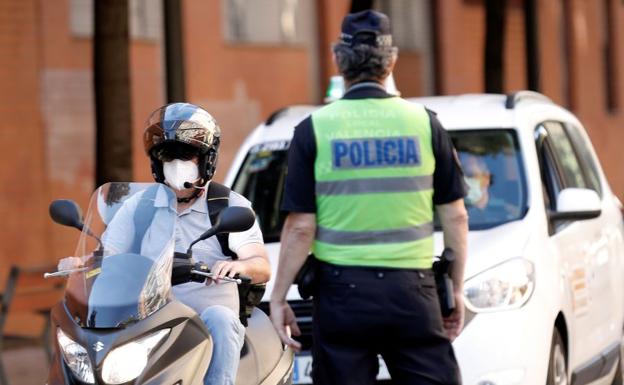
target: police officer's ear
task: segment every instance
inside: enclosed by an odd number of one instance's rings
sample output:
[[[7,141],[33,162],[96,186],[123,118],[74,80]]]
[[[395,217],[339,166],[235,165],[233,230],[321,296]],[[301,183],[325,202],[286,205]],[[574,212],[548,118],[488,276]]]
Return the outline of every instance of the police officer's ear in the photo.
[[[332,61],[333,64],[336,69],[338,68],[337,63],[337,61],[334,46],[335,48],[335,44],[332,44],[331,48],[330,49],[331,53]]]
[[[395,65],[396,64],[398,55],[396,53],[392,55],[392,59],[390,64],[387,69],[387,71],[383,79],[381,80],[385,81],[393,72]]]
[[[397,61],[398,55],[399,54],[395,53],[392,56],[392,60],[390,65],[389,68],[389,72],[390,74],[394,72],[393,71]]]

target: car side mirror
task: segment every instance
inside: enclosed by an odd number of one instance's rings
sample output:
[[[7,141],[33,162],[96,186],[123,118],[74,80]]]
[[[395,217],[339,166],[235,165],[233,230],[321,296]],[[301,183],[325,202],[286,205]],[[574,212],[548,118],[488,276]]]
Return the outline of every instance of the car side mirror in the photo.
[[[594,190],[581,188],[565,188],[558,193],[557,200],[557,211],[549,213],[549,219],[554,221],[561,220],[583,220],[597,218],[601,213],[601,200],[599,196]]]
[[[194,244],[198,242],[206,239],[218,233],[222,233],[241,232],[247,230],[252,227],[255,222],[255,214],[250,208],[237,206],[231,206],[224,209],[220,214],[215,224],[198,238],[190,244],[187,253],[191,256],[191,249]]]
[[[83,230],[84,226],[81,210],[77,203],[71,200],[66,200],[63,199],[59,200],[54,200],[49,207],[49,213],[54,222],[62,225],[76,228],[81,231]]]

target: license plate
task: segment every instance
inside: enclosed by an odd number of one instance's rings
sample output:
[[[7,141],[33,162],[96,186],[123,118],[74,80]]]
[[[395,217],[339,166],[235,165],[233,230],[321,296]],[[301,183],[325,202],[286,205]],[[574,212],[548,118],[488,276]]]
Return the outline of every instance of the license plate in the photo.
[[[293,384],[312,384],[312,379],[311,375],[312,367],[312,355],[303,353],[303,354],[295,356],[294,366],[293,371]],[[379,364],[379,371],[377,377],[378,380],[385,380],[390,379],[389,373],[385,363],[381,356],[378,356]]]

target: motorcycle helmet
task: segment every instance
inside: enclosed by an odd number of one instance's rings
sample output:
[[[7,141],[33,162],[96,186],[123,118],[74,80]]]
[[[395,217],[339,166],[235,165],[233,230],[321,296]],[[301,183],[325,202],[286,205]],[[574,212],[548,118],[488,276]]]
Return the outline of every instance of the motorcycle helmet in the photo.
[[[200,107],[189,103],[172,103],[159,108],[150,115],[144,133],[144,148],[151,161],[152,174],[156,182],[164,183],[163,162],[175,159],[189,160],[197,155],[198,161],[199,175],[201,179],[200,185],[204,185],[213,177],[217,164],[220,139],[220,129],[216,121],[207,111]]]

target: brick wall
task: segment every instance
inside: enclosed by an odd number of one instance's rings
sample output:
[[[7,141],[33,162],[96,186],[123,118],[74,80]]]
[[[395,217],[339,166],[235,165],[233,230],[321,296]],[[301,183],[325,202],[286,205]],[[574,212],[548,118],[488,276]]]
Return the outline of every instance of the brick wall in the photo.
[[[54,261],[64,255],[72,254],[77,232],[53,225],[46,214],[50,199],[64,197],[77,200],[84,207],[93,188],[94,156],[94,127],[90,38],[71,35],[69,0],[0,0],[0,111],[3,117],[0,121],[0,217],[3,221],[0,236],[0,278],[12,262],[32,265]],[[294,103],[317,103],[334,69],[329,48],[338,35],[341,20],[350,5],[348,0],[314,2],[318,15],[315,44],[271,45],[227,43],[223,37],[222,1],[184,0],[183,4],[186,74],[188,99],[204,106],[213,113],[223,128],[223,150],[217,180],[222,178],[238,146],[255,125],[275,109]],[[624,75],[613,79],[620,103],[615,111],[606,110],[602,55],[599,42],[602,23],[602,2],[571,0],[569,18],[565,19],[561,0],[538,1],[540,79],[542,92],[562,104],[569,104],[586,124],[612,186],[620,198],[624,198],[624,175],[618,158],[623,137],[622,94],[624,90]],[[485,26],[485,14],[481,0],[445,0],[436,3],[437,73],[440,95],[483,91],[483,57]],[[152,110],[165,102],[162,41],[133,40],[131,50],[134,173],[137,180],[151,181],[148,162],[143,152],[141,138],[144,121]],[[526,88],[523,0],[510,0],[507,18],[505,65],[506,90]],[[397,86],[408,95],[418,95],[422,89],[418,72],[422,65],[420,55],[411,53],[400,58],[397,74]],[[624,6],[620,1],[612,0],[612,13],[615,23],[614,55],[618,69],[624,61]],[[571,41],[565,56],[562,30],[567,30]],[[569,80],[564,74],[569,67]]]
[[[37,1],[15,1],[1,0],[0,5],[0,83],[2,87],[0,94],[0,148],[1,159],[0,166],[0,219],[2,223],[0,234],[0,257],[25,263],[32,263],[40,259],[49,244],[47,223],[41,213],[46,210],[46,194],[47,186],[44,173],[45,152],[44,141],[42,134],[42,119],[39,109],[39,72],[41,60],[40,35],[37,26]]]

